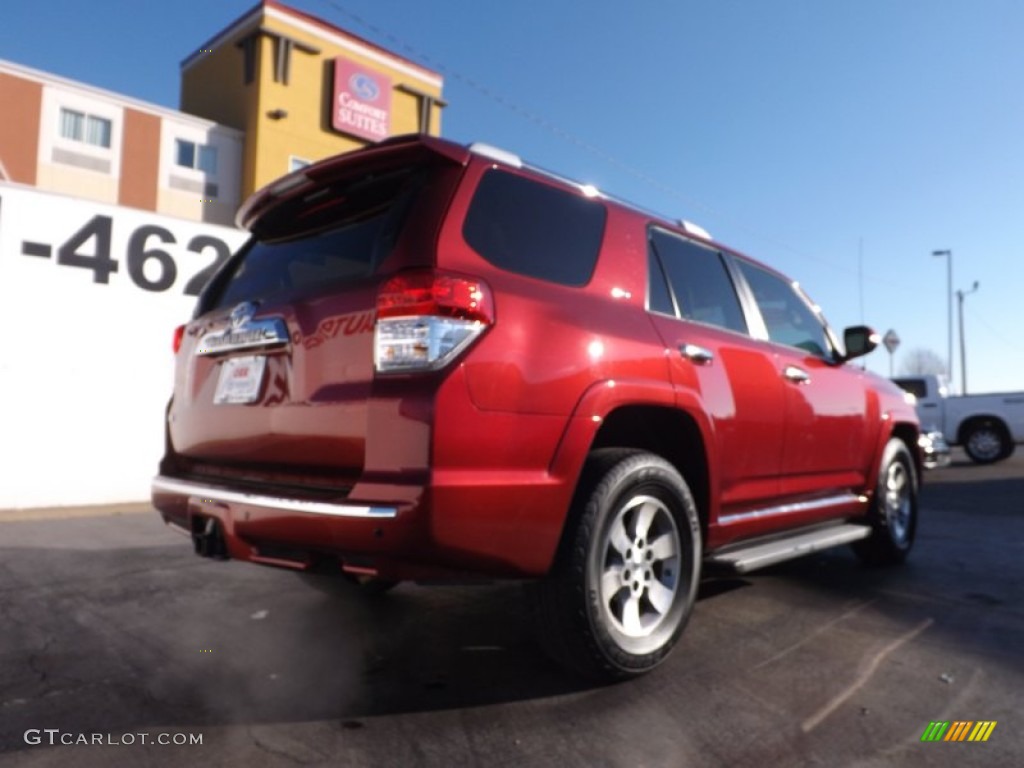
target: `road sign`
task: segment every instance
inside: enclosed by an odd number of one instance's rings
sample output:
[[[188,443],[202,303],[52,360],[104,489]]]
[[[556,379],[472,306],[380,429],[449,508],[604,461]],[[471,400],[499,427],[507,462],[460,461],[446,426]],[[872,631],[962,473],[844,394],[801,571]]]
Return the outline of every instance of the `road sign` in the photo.
[[[890,354],[894,353],[897,347],[900,345],[901,339],[894,330],[890,329],[886,333],[883,338],[883,343]]]

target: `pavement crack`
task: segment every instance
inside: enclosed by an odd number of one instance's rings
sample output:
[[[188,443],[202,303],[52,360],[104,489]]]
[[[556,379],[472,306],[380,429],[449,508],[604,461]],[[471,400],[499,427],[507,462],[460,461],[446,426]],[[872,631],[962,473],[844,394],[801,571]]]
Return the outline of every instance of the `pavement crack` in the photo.
[[[813,715],[804,720],[801,726],[801,730],[806,733],[814,729],[867,683],[884,659],[890,654],[911,640],[934,624],[934,619],[928,618],[918,624],[915,628],[895,639],[872,656],[855,680],[840,693],[833,698]]]
[[[252,742],[258,749],[267,754],[283,758],[297,765],[310,765],[311,761],[305,760],[289,751],[272,747],[272,746],[262,741],[254,732],[252,726],[247,726],[246,731]]]

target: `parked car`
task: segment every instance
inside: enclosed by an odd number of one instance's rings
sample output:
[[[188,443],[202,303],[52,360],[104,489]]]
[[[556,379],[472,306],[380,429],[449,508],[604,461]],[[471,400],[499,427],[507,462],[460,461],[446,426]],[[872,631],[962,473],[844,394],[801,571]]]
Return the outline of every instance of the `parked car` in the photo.
[[[954,396],[950,394],[945,378],[933,375],[895,377],[894,382],[916,398],[916,406],[921,424],[927,429],[941,431],[953,445],[961,445],[972,460],[980,464],[994,463],[1013,455],[1016,443],[1024,442],[1024,391],[1016,392]]]
[[[197,553],[312,573],[344,574],[378,591],[406,578],[525,577],[542,639],[555,658],[594,678],[616,679],[647,672],[665,659],[691,614],[703,565],[744,572],[845,542],[870,563],[899,563],[915,541],[921,464],[917,416],[894,384],[845,363],[874,349],[878,335],[862,325],[845,329],[842,342],[796,284],[773,269],[726,248],[692,225],[661,219],[527,164],[511,152],[419,136],[394,139],[293,172],[253,196],[238,215],[253,237],[205,286],[191,321],[175,332],[176,374],[166,418],[166,449],[152,497],[165,521],[190,535]]]

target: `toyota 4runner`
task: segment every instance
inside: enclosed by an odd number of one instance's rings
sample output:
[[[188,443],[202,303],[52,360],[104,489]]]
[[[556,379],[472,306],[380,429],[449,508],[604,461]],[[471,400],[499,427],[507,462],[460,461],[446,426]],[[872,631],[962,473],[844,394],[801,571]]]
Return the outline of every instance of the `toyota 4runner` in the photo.
[[[175,333],[176,375],[166,418],[166,452],[153,483],[153,501],[165,521],[190,535],[198,554],[351,579],[378,591],[405,579],[526,578],[548,650],[565,663],[598,678],[622,678],[648,671],[666,657],[690,615],[703,566],[744,572],[846,542],[867,562],[903,561],[914,541],[920,468],[917,417],[895,385],[846,363],[874,348],[878,338],[868,327],[848,327],[840,340],[796,282],[715,242],[695,225],[657,218],[493,148],[419,136],[394,139],[293,172],[255,194],[238,213],[253,237],[214,276],[200,295],[193,319]]]

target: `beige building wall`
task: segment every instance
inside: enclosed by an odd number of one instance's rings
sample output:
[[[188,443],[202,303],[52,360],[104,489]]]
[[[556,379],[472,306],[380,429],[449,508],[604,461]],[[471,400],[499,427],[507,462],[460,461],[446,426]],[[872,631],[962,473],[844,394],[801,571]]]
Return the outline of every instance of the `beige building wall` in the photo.
[[[13,106],[0,126],[0,176],[50,192],[158,212],[192,220],[231,225],[241,201],[241,155],[244,142],[239,130],[8,62],[0,61],[0,103]],[[182,167],[178,162],[178,140],[216,150],[216,169],[209,172],[193,167]],[[79,132],[67,131],[67,110],[77,116]],[[106,129],[90,133],[88,121],[100,121]]]
[[[121,141],[124,109],[121,105],[111,100],[99,99],[91,94],[55,83],[48,83],[43,85],[36,186],[42,190],[84,197],[98,202],[117,203],[119,198],[119,185],[121,166]],[[110,122],[109,147],[98,146],[85,141],[62,136],[60,130],[62,110],[71,110],[84,116],[86,120],[96,118]]]

